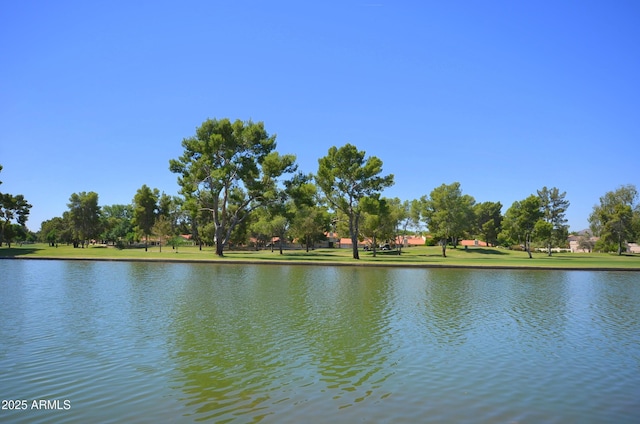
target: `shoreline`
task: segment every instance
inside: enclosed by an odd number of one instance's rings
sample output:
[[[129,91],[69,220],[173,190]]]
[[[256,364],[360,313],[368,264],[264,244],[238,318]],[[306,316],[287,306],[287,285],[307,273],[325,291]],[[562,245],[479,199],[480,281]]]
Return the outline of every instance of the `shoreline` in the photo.
[[[527,270],[564,271],[613,271],[640,272],[640,268],[610,267],[558,267],[543,265],[536,266],[532,265],[479,265],[420,263],[382,263],[360,262],[320,261],[265,260],[257,259],[252,260],[244,259],[207,259],[153,258],[121,258],[97,257],[93,258],[85,257],[28,256],[0,256],[0,260],[8,260],[83,261],[110,262],[182,263],[187,264],[260,265],[286,265],[315,266],[366,267],[432,269],[463,269],[508,270]]]

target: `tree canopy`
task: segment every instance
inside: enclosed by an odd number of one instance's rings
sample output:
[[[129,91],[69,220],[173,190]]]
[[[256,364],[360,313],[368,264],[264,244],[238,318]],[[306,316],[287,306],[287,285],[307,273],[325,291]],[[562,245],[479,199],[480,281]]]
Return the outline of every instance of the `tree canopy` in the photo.
[[[448,185],[444,184],[436,188],[430,193],[429,197],[423,196],[422,201],[422,216],[431,235],[440,241],[443,257],[446,257],[446,247],[449,240],[451,240],[455,247],[459,238],[472,229],[474,220],[473,210],[475,201],[472,196],[462,194],[459,181]]]
[[[0,247],[4,241],[9,245],[19,232],[26,232],[26,224],[32,205],[28,203],[22,194],[15,195],[0,192]],[[14,225],[18,225],[19,229],[14,228]],[[0,171],[4,168],[0,165]]]
[[[386,198],[380,198],[376,197],[366,197],[361,200],[361,207],[363,212],[361,226],[361,232],[363,236],[371,238],[372,242],[373,256],[375,257],[377,253],[377,249],[378,241],[392,238],[395,230],[395,223],[392,219],[392,213],[391,206]]]
[[[476,230],[482,237],[488,246],[497,244],[498,236],[501,230],[503,217],[501,212],[502,206],[501,202],[496,202],[486,201],[488,202],[477,203],[474,207],[474,212],[476,220]]]
[[[640,204],[638,204],[638,191],[634,185],[624,185],[613,191],[608,192],[600,198],[600,204],[593,207],[593,210],[589,218],[590,225],[594,235],[599,236],[606,243],[616,244],[618,256],[622,254],[625,243],[632,241],[640,236]]]
[[[520,243],[528,254],[529,258],[532,258],[531,249],[531,244],[536,227],[536,223],[543,217],[543,213],[541,209],[541,202],[539,197],[535,195],[531,195],[523,200],[514,202],[510,208],[506,212],[503,222],[503,232],[506,239]],[[545,230],[548,230],[548,226],[546,226]]]
[[[159,189],[150,189],[145,183],[136,193],[133,200],[134,207],[133,212],[133,224],[139,232],[145,239],[145,251],[148,251],[148,238],[154,232],[152,230],[156,220],[158,212]]]
[[[276,136],[267,133],[262,122],[208,119],[197,128],[194,136],[182,140],[183,155],[170,161],[170,171],[179,174],[178,183],[181,187],[181,193],[188,199],[194,199],[196,209],[209,211],[212,218],[217,255],[223,256],[223,251],[228,242],[235,227],[246,219],[254,209],[277,199],[277,179],[284,174],[295,171],[295,155],[280,155],[276,150]]]
[[[68,205],[70,214],[70,219],[73,230],[73,244],[77,247],[79,243],[83,249],[86,243],[91,239],[97,237],[100,231],[100,208],[98,204],[98,194],[95,192],[82,192],[80,193],[73,193],[70,197]]]
[[[224,119],[206,119],[197,129],[194,135],[182,140],[183,155],[169,161],[169,170],[178,175],[179,196],[170,196],[144,185],[136,193],[131,204],[99,207],[97,192],[72,193],[68,205],[69,209],[61,216],[42,222],[39,238],[55,246],[59,241],[84,246],[88,240],[98,240],[124,247],[124,241],[133,244],[144,237],[146,250],[149,235],[154,234],[163,240],[182,233],[202,247],[203,243],[215,245],[216,254],[222,256],[226,246],[254,244],[258,248],[277,236],[282,243],[296,241],[308,248],[326,237],[330,230],[349,234],[354,258],[359,260],[358,241],[370,237],[394,243],[411,230],[427,235],[426,244],[440,242],[445,257],[448,242],[455,248],[461,237],[481,238],[489,245],[502,245],[511,248],[519,243],[531,256],[531,245],[546,248],[550,256],[553,246],[566,247],[568,232],[566,212],[570,204],[565,193],[555,188],[544,187],[525,199],[513,203],[503,216],[501,203],[489,201],[476,204],[473,197],[462,193],[459,183],[443,184],[419,199],[406,200],[382,198],[382,191],[394,184],[394,174],[382,175],[382,161],[348,143],[339,148],[334,146],[319,160],[316,175],[296,173],[295,156],[276,152],[276,136],[268,134],[262,122]],[[640,237],[640,208],[636,186],[626,185],[603,195],[589,217],[590,228],[599,239],[594,246],[591,240],[582,240],[586,249],[623,252]],[[31,236],[25,226],[31,206],[22,195],[0,193],[0,245]]]
[[[366,197],[370,197],[380,193],[385,188],[393,185],[394,179],[392,174],[381,176],[382,170],[382,161],[374,155],[365,159],[366,151],[360,151],[350,143],[338,148],[334,146],[329,149],[328,154],[318,160],[319,167],[316,176],[316,181],[331,206],[347,216],[354,259],[359,259],[358,246],[359,225],[362,212],[361,200]]]
[[[555,187],[548,189],[546,186],[537,191],[540,203],[542,214],[542,218],[546,224],[537,224],[537,229],[535,232],[540,240],[545,243],[548,251],[548,255],[552,256],[552,248],[553,244],[565,244],[568,234],[568,229],[567,220],[565,217],[567,209],[570,205],[569,201],[565,199],[566,192],[560,193],[559,189]]]

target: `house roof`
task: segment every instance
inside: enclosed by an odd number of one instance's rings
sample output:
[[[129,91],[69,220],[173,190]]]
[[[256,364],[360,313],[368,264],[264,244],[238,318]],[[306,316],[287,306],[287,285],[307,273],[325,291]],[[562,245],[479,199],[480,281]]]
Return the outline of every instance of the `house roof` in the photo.
[[[487,243],[483,241],[479,240],[475,239],[477,240],[462,240],[458,243],[463,246],[477,246],[486,247],[487,245]]]
[[[396,243],[399,244],[403,243],[406,241],[407,245],[414,245],[412,246],[420,245],[424,245],[425,243],[425,238],[421,236],[400,236],[396,239]]]

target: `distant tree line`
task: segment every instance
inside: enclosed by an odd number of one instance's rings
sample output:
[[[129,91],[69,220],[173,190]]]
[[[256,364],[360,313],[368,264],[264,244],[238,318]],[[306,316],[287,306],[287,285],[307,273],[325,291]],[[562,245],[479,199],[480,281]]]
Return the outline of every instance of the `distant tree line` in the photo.
[[[456,248],[462,238],[482,239],[488,246],[502,246],[524,250],[530,258],[532,246],[543,247],[551,256],[553,247],[566,247],[568,231],[566,213],[570,203],[559,189],[543,187],[522,200],[516,201],[502,214],[503,205],[497,201],[476,202],[472,196],[463,193],[459,182],[443,184],[418,199],[406,200],[381,197],[382,190],[394,184],[394,175],[383,175],[381,160],[349,144],[329,149],[326,156],[319,159],[316,174],[306,174],[298,170],[295,156],[276,152],[276,137],[267,133],[262,122],[209,119],[197,127],[194,135],[182,140],[183,155],[169,161],[169,170],[178,175],[179,196],[169,196],[145,185],[138,189],[129,205],[99,206],[97,192],[72,193],[65,213],[42,223],[38,237],[53,246],[65,242],[81,248],[93,239],[123,247],[143,242],[146,250],[151,237],[156,242],[177,246],[183,240],[177,236],[187,234],[196,244],[215,246],[216,255],[223,256],[226,249],[239,247],[283,249],[283,244],[295,241],[308,250],[327,238],[329,232],[350,237],[355,260],[359,258],[358,241],[368,240],[375,256],[378,244],[393,244],[403,236],[420,232],[427,235],[427,244],[440,244],[443,257],[449,247]],[[600,238],[593,250],[623,252],[625,244],[640,238],[640,208],[636,187],[627,185],[605,194],[593,209],[590,220],[592,234]],[[3,216],[6,222],[17,217],[16,225],[24,226],[29,206],[22,199],[7,209],[3,200]],[[6,227],[3,223],[3,238],[8,241]]]

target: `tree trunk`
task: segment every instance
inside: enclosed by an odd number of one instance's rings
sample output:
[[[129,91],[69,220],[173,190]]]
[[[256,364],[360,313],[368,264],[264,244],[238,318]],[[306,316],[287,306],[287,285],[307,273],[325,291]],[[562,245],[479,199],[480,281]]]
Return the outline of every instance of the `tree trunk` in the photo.
[[[200,252],[202,249],[202,241],[199,235],[197,224],[197,220],[194,220],[192,224],[192,240],[196,241],[199,247]]]
[[[353,259],[359,260],[358,243],[357,235],[358,233],[358,217],[350,215],[349,220],[349,226],[351,239],[352,243]]]
[[[219,257],[223,257],[224,242],[223,231],[224,230],[222,226],[217,223],[215,223],[215,235],[216,253]]]
[[[376,237],[374,234],[373,239],[373,257],[376,257],[377,253],[377,246]]]
[[[442,256],[446,258],[446,251],[447,239],[442,239],[440,243],[441,244],[442,252]]]
[[[358,259],[359,261],[358,242],[357,235],[353,235],[351,239],[352,243],[353,259]]]
[[[618,256],[621,256],[622,252],[622,239],[619,235],[618,250]]]
[[[532,255],[530,249],[530,242],[528,234],[525,238],[525,249],[528,254],[529,258],[532,259]]]

